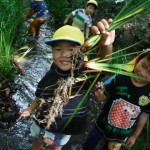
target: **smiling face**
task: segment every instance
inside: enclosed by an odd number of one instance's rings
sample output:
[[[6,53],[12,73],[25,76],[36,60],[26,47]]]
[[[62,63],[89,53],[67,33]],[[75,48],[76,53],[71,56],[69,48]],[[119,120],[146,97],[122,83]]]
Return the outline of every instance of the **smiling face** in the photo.
[[[147,56],[143,58],[135,65],[134,72],[135,74],[148,80],[150,80],[150,61]],[[144,84],[147,84],[147,81],[142,80],[138,79],[134,79],[136,78],[132,79],[137,83],[142,84],[140,85]]]
[[[63,40],[65,41],[56,41],[53,46],[52,51],[53,56],[53,60],[56,65],[60,70],[65,71],[69,71],[71,69],[72,65],[72,57],[74,48],[76,48],[77,44],[76,44],[72,42],[67,41]]]

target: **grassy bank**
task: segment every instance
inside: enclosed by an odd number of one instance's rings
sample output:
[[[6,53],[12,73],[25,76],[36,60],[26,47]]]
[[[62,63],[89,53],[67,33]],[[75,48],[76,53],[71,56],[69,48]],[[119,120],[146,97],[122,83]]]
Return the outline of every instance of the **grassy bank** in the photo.
[[[15,49],[13,49],[13,45],[16,37],[17,30],[19,30],[18,27],[22,22],[23,20],[24,5],[21,5],[24,3],[20,0],[1,0],[0,11],[0,50],[0,71],[1,69],[0,76],[0,81],[1,81],[7,78],[11,78],[16,72],[16,69],[12,63],[12,57],[15,52]]]

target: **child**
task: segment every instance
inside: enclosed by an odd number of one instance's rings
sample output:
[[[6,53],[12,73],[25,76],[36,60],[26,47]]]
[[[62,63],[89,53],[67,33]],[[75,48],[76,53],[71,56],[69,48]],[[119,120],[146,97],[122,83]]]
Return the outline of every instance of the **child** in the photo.
[[[92,19],[91,15],[93,14],[95,10],[98,6],[98,3],[94,0],[89,0],[86,5],[85,9],[77,9],[70,13],[64,21],[64,24],[67,24],[68,20],[72,17],[74,17],[73,21],[72,26],[74,26],[80,29],[85,35],[85,40],[87,40],[89,36],[90,28],[92,25]]]
[[[36,14],[35,19],[31,22],[28,33],[29,36],[34,36],[34,33],[36,37],[40,37],[40,26],[46,22],[49,16],[48,12],[49,14],[49,12],[47,7],[44,1],[42,0],[33,0],[35,1],[31,1],[30,7],[28,12],[25,18],[27,20],[32,17],[33,14]]]
[[[47,115],[47,111],[51,111],[51,105],[55,102],[48,100],[56,94],[55,89],[62,84],[57,85],[58,80],[66,79],[71,76],[72,60],[74,50],[77,46],[81,46],[84,41],[84,37],[81,31],[77,28],[72,26],[67,25],[58,29],[54,34],[52,40],[45,42],[52,47],[53,61],[55,65],[54,69],[52,69],[46,73],[46,74],[43,78],[39,83],[35,94],[36,96],[35,100],[32,103],[29,108],[25,109],[21,115],[20,118],[29,116],[35,109],[35,123],[31,127],[31,133],[36,139],[32,144],[32,150],[39,150],[46,144],[52,150],[60,150],[69,140],[72,135],[76,135],[81,134],[85,131],[86,127],[86,110],[87,103],[88,98],[86,98],[68,126],[63,130],[63,128],[66,124],[70,117],[73,113],[86,91],[90,83],[85,83],[83,88],[79,91],[80,88],[83,84],[79,82],[73,85],[71,94],[72,98],[68,101],[64,102],[63,111],[62,116],[57,116],[54,123],[47,127],[44,125],[48,122],[44,122],[45,115]],[[107,50],[112,48],[112,43],[110,42],[108,45],[108,41],[113,41],[115,39],[109,40],[112,38],[107,31],[103,37],[106,37],[102,41],[101,45],[103,45],[100,50]],[[104,29],[103,23],[101,20],[101,25],[94,28],[95,33],[98,33]],[[47,103],[42,103],[44,98]],[[67,94],[70,91],[66,91]],[[64,92],[60,95],[65,94]],[[54,110],[57,111],[57,109]],[[49,117],[52,118],[52,116]],[[78,90],[78,95],[77,93]]]
[[[95,123],[94,127],[92,131],[89,135],[83,147],[83,150],[94,150],[97,144],[100,140],[104,138],[109,144],[103,148],[111,150],[119,150],[123,142],[125,142],[128,148],[132,147],[142,130],[147,120],[148,115],[150,112],[150,51],[148,51],[143,53],[136,58],[134,63],[133,72],[137,75],[146,79],[147,80],[143,80],[122,75],[117,75],[113,77],[112,81],[103,88],[102,83],[98,82],[96,86],[99,90],[94,93],[99,101],[107,100],[98,118]]]

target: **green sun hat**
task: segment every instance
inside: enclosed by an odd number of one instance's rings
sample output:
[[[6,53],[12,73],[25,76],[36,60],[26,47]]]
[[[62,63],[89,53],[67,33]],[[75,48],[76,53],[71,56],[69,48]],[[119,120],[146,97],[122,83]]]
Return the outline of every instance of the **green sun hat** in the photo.
[[[57,30],[54,34],[51,40],[46,41],[45,43],[51,46],[53,46],[54,42],[62,40],[73,42],[81,46],[84,42],[84,36],[82,32],[76,27],[70,26],[71,25],[66,25],[62,27]]]

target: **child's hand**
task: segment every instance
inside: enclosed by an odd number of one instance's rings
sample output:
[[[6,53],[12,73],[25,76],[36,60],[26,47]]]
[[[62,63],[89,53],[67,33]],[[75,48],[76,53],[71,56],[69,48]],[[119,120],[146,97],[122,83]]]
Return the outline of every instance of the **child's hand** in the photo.
[[[30,116],[31,112],[32,111],[28,108],[26,109],[24,109],[22,113],[18,119],[19,120],[23,118],[25,118],[29,116]]]
[[[108,21],[104,19],[103,19],[97,23],[97,26],[93,26],[92,29],[93,33],[97,34],[101,34],[102,32],[103,35],[100,41],[100,44],[104,46],[107,46],[113,43],[115,39],[115,30],[111,31],[112,32],[107,32],[107,30],[109,27],[109,25],[112,21],[112,19],[109,19]]]
[[[65,19],[64,21],[64,25],[66,25],[68,21],[68,19]]]
[[[101,102],[102,101],[107,97],[104,95],[104,89],[103,82],[98,82],[95,87],[96,87],[96,91],[94,93],[96,97],[97,100]]]
[[[127,139],[126,144],[127,148],[129,148],[133,146],[136,140],[137,139],[133,136],[131,136]]]

